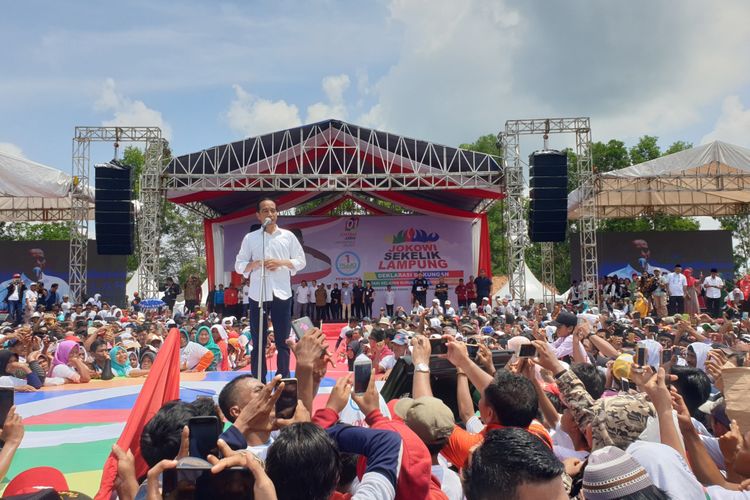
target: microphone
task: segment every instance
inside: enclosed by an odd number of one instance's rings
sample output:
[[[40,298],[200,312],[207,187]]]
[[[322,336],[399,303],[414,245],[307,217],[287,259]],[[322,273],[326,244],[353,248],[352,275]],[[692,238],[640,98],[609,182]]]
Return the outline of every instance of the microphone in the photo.
[[[266,217],[261,227],[264,229],[268,226],[273,222],[271,218],[270,217]]]

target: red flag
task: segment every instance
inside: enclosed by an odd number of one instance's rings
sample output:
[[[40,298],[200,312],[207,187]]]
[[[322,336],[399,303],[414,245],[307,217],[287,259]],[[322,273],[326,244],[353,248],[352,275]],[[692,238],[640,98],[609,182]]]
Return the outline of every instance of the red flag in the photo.
[[[140,437],[146,424],[165,403],[179,398],[180,370],[179,356],[180,344],[180,334],[177,328],[172,328],[159,352],[139,394],[121,435],[116,444],[126,451],[130,449],[135,458],[136,476],[141,477],[147,473],[148,467],[141,454],[140,445]],[[114,487],[114,482],[117,475],[117,460],[112,452],[104,465],[100,488],[95,497],[96,500],[108,500]]]

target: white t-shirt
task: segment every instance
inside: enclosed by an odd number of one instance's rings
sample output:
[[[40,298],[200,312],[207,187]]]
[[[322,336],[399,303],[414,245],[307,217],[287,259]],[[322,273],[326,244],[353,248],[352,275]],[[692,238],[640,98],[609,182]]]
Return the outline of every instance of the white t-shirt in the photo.
[[[673,272],[668,275],[667,280],[668,292],[670,296],[684,296],[684,289],[687,285],[687,281],[685,275],[681,273],[677,273]]]
[[[308,288],[301,286],[301,285],[297,287],[296,292],[296,302],[300,304],[306,304],[309,302],[308,297]]]
[[[310,303],[314,303],[316,302],[315,293],[317,289],[317,285],[313,286],[314,285],[310,284],[308,286],[308,302]]]
[[[27,380],[18,378],[14,376],[0,376],[0,387],[20,387],[28,384]]]
[[[721,289],[723,288],[724,284],[723,280],[717,276],[715,277],[709,276],[704,279],[703,283],[703,287],[705,290],[707,298],[721,298]],[[720,287],[718,288],[712,288],[714,287]]]
[[[392,290],[387,290],[384,292],[385,298],[385,304],[388,305],[394,305],[395,301],[395,292]]]
[[[19,299],[19,286],[14,286],[14,290],[13,291],[7,298],[8,301],[18,301]]]
[[[394,367],[396,363],[396,359],[394,355],[387,355],[380,360],[379,365],[382,369],[386,371],[393,368]]]
[[[38,297],[37,291],[27,290],[24,295],[25,297],[26,303],[26,307],[32,309],[36,308]]]
[[[450,500],[463,500],[463,493],[461,481],[457,473],[445,466],[440,464],[436,465],[432,465],[432,474],[441,482],[441,489],[448,498]]]
[[[351,331],[353,329],[348,325],[347,325],[343,327],[340,332],[340,338],[344,339],[346,336],[347,332]]]
[[[67,315],[70,310],[71,310],[72,306],[72,305],[69,301],[67,302],[62,302],[60,303],[60,307],[63,313]]]
[[[53,377],[62,378],[76,382],[80,381],[80,374],[72,368],[64,364],[56,365],[52,371],[51,376]]]

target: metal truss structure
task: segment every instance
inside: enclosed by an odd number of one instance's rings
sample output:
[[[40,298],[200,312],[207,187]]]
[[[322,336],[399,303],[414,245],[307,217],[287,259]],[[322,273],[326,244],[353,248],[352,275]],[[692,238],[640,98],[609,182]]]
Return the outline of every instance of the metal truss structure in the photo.
[[[122,142],[145,143],[145,165],[141,176],[140,195],[141,210],[137,221],[141,262],[139,277],[139,288],[143,297],[154,297],[158,291],[160,223],[164,198],[161,183],[161,175],[163,167],[163,144],[160,127],[75,127],[73,142],[72,165],[73,187],[70,194],[71,218],[71,233],[69,262],[71,299],[75,302],[82,302],[87,292],[87,266],[89,209],[88,198],[83,194],[90,192],[90,175],[91,167],[90,148],[92,142],[111,143],[117,146]]]
[[[598,288],[598,266],[596,240],[596,229],[597,223],[596,200],[594,196],[595,182],[591,152],[591,142],[590,119],[586,117],[569,118],[532,119],[526,120],[510,120],[506,122],[504,131],[497,136],[502,148],[506,183],[506,204],[505,217],[507,236],[509,279],[510,292],[514,299],[526,302],[526,287],[524,270],[525,248],[527,243],[526,228],[523,206],[523,173],[520,155],[519,139],[521,135],[546,135],[552,133],[574,133],[576,137],[576,149],[577,159],[576,170],[579,181],[579,189],[585,202],[582,206],[578,222],[578,230],[580,238],[582,279],[591,294],[596,295]],[[546,248],[551,258],[553,249]],[[554,280],[554,268],[550,277]]]
[[[45,199],[41,198],[19,197],[9,197],[4,202],[0,202],[0,222],[8,222],[12,223],[21,222],[61,222],[73,220],[73,209],[71,205],[70,195],[68,198]],[[93,203],[89,197],[88,202],[88,219],[94,218]]]
[[[167,188],[170,192],[198,190],[223,191],[263,191],[278,192],[301,191],[328,191],[349,192],[366,191],[495,188],[501,183],[503,172],[488,155],[434,144],[367,129],[337,121],[327,121],[253,138],[209,149],[196,153],[175,158],[170,165]],[[378,158],[379,168],[375,168],[367,158]],[[238,164],[241,168],[230,168]]]

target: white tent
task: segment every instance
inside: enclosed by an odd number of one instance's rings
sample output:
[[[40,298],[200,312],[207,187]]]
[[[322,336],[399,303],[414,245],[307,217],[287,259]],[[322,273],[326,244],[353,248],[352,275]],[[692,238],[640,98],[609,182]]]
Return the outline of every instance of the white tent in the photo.
[[[76,187],[71,176],[57,169],[45,166],[27,159],[0,152],[0,222],[43,221],[59,221],[70,220],[70,203],[69,192]],[[93,196],[91,191],[88,196],[90,204],[89,219],[93,219],[94,211]]]
[[[547,288],[554,295],[556,300],[561,300],[561,296],[557,295],[556,290],[550,287],[546,287],[538,280],[525,263],[524,264],[524,273],[526,284],[526,299],[534,299],[536,303],[543,302],[544,294],[544,289]],[[492,299],[493,306],[497,297],[511,296],[509,281],[497,292],[494,295]]]
[[[750,149],[715,140],[708,144],[696,147],[618,170],[597,174],[595,193],[599,218],[616,218],[633,217],[654,212],[682,216],[717,216],[747,213],[750,203]],[[568,216],[572,219],[579,218],[582,201],[579,190],[575,190],[568,196]]]

